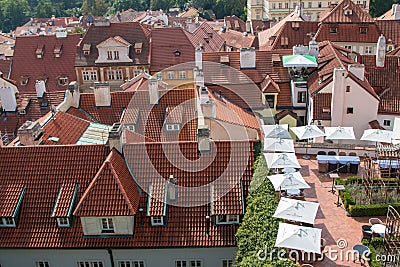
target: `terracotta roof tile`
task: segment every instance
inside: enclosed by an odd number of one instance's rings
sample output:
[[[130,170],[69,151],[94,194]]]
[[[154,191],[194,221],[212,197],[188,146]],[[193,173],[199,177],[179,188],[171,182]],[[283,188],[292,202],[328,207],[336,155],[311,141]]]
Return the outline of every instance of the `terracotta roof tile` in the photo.
[[[390,39],[396,46],[400,46],[400,20],[377,20],[376,23],[383,34],[386,38],[386,39],[388,43]]]
[[[332,94],[330,93],[317,93],[313,98],[313,105],[314,103],[313,110],[313,118],[317,120],[331,120],[331,106]]]
[[[25,189],[25,188],[24,184],[20,183],[14,183],[10,184],[2,183],[0,186],[0,193],[1,191],[0,198],[0,217],[15,217],[15,215],[16,209]]]
[[[219,31],[218,33],[225,41],[227,46],[233,47],[233,48],[237,49],[250,47],[254,47],[258,46],[258,43],[254,42],[257,40],[255,35],[244,35],[242,32],[228,29],[229,30],[227,30],[223,32]]]
[[[107,158],[80,199],[74,212],[74,216],[128,216],[135,215],[138,208],[140,196],[135,183],[121,155],[116,150],[112,150]]]
[[[276,108],[279,109],[284,109],[289,108],[293,106],[292,101],[292,97],[291,88],[289,83],[281,83],[280,85],[279,83],[280,92],[277,97],[277,101]]]
[[[136,53],[134,49],[130,49],[129,57],[133,60],[133,63],[115,63],[118,65],[146,65],[150,63],[149,60],[150,47],[148,34],[148,30],[143,27],[139,22],[123,22],[121,23],[111,23],[110,26],[96,26],[92,24],[78,45],[78,50],[75,61],[75,66],[98,66],[114,64],[114,63],[95,63],[95,61],[98,57],[98,50],[96,46],[111,37],[119,36],[131,44],[139,43],[143,43],[143,45],[141,53]],[[83,53],[83,46],[86,44],[91,44],[90,54],[86,56]]]
[[[90,122],[74,116],[67,113],[61,112],[57,112],[53,118],[48,120],[48,121],[43,127],[43,138],[44,144],[51,145],[58,145],[73,144],[77,143],[79,139],[90,125]],[[55,137],[58,138],[58,141],[53,141],[51,137]]]
[[[14,49],[13,63],[10,78],[20,83],[21,77],[25,76],[29,78],[26,86],[19,86],[20,93],[31,92],[35,92],[35,82],[39,79],[47,78],[46,87],[47,92],[61,91],[66,90],[67,86],[60,86],[58,82],[58,78],[63,77],[68,77],[69,82],[76,80],[76,75],[74,67],[74,64],[76,52],[76,46],[79,41],[80,35],[70,35],[66,38],[58,38],[54,35],[48,36],[35,36],[17,37]],[[63,46],[61,58],[56,58],[53,52],[55,46],[59,46]],[[44,46],[44,53],[41,59],[36,58],[35,49]]]
[[[2,72],[4,76],[4,77],[8,77],[8,75],[10,71],[11,65],[11,61],[9,60],[0,60],[0,72]]]
[[[283,110],[281,111],[275,115],[278,121],[279,121],[289,115],[296,119],[297,119],[297,114],[294,112],[290,110]]]
[[[375,22],[371,15],[367,12],[363,11],[362,7],[350,0],[343,0],[338,4],[334,6],[328,8],[327,11],[322,14],[320,18],[320,22],[325,22],[323,23],[332,22],[345,22],[349,23],[358,22]],[[351,10],[353,15],[345,15],[346,10]]]
[[[317,32],[315,37],[317,41],[323,41],[328,40],[332,42],[345,42],[368,43],[376,43],[380,35],[380,30],[375,23],[367,23],[364,22],[360,23],[340,23],[338,24],[322,23],[319,28]],[[337,33],[331,33],[330,31],[331,27],[336,28]],[[361,29],[363,29],[367,32],[364,34],[360,33]]]
[[[79,187],[79,185],[74,183],[65,183],[61,185],[59,192],[56,199],[55,198],[55,203],[53,211],[51,217],[68,217],[72,215],[73,210],[72,210]]]
[[[263,93],[279,93],[280,91],[279,85],[269,76],[267,76],[263,81],[261,84],[261,89]]]

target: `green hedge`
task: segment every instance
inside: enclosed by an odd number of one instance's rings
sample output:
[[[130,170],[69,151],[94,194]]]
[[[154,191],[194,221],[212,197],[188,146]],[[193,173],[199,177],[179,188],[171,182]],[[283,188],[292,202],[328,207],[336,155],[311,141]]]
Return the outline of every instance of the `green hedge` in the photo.
[[[354,217],[375,216],[386,216],[388,207],[390,205],[394,207],[400,207],[400,203],[384,204],[359,205],[356,205],[356,202],[349,192],[348,190],[343,190],[339,192],[344,207],[350,216]],[[345,180],[337,179],[335,183],[346,186],[362,182],[362,178],[357,176],[353,177],[349,177]],[[374,179],[375,182],[382,181],[386,183],[392,183],[396,181],[396,179],[389,178],[387,179]]]
[[[377,258],[377,254],[375,248],[379,246],[383,246],[384,244],[384,239],[382,238],[375,238],[370,241],[368,240],[364,240],[362,241],[363,245],[368,246],[371,252],[370,256],[369,254],[370,261],[368,262],[370,267],[382,267],[382,262],[378,261]]]
[[[266,164],[265,158],[262,154],[256,162],[256,167],[250,187],[249,194],[247,198],[247,205],[245,214],[242,222],[236,234],[236,238],[238,247],[238,251],[236,257],[236,265],[242,267],[262,267],[266,266],[277,267],[292,267],[296,266],[291,260],[277,260],[276,255],[271,259],[268,254],[265,260],[260,260],[257,255],[260,250],[265,250],[269,252],[273,251],[280,220],[272,217],[277,207],[278,203],[273,186],[267,177],[269,171]]]

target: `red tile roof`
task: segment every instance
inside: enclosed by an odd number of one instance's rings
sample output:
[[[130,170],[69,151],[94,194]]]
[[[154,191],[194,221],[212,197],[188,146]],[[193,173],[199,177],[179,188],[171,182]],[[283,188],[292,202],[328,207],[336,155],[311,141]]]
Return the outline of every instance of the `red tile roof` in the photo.
[[[387,42],[392,41],[396,46],[400,46],[400,20],[377,20],[376,23],[382,33],[386,38]]]
[[[90,122],[64,112],[57,112],[54,117],[47,122],[43,127],[43,137],[44,144],[51,145],[56,145],[75,144],[86,130],[90,124]],[[55,137],[60,139],[56,142],[50,139],[50,137]]]
[[[292,101],[292,96],[290,83],[281,83],[280,85],[279,83],[280,92],[277,97],[277,101],[276,108],[279,109],[285,109],[290,108],[293,106]]]
[[[296,119],[298,118],[297,114],[294,112],[290,110],[283,110],[281,111],[275,115],[277,120],[279,121],[283,119],[284,118],[289,115]]]
[[[385,61],[385,67],[381,68],[376,66],[375,56],[371,55],[364,55],[359,58],[361,63],[365,64],[366,68],[366,76],[371,85],[376,91],[380,98],[379,113],[384,114],[400,114],[400,56],[386,56]]]
[[[10,78],[20,83],[21,77],[25,76],[29,78],[26,86],[19,86],[20,93],[31,92],[35,92],[35,86],[36,80],[45,79],[47,78],[46,87],[47,92],[61,91],[66,90],[67,86],[60,86],[58,82],[58,78],[63,77],[68,77],[69,82],[76,80],[76,75],[74,66],[76,51],[76,46],[80,38],[79,34],[70,35],[66,38],[58,38],[54,35],[48,36],[35,36],[17,37],[14,49],[14,53],[11,74]],[[62,57],[56,58],[54,54],[54,48],[62,45]],[[37,47],[44,47],[44,53],[41,59],[36,58],[36,52]]]
[[[139,203],[140,195],[135,183],[127,167],[121,154],[115,150],[112,150],[89,185],[86,189],[79,201],[75,209],[74,216],[131,216],[136,214]]]
[[[219,31],[218,30],[218,34],[225,40],[227,46],[233,47],[233,48],[237,49],[251,47],[258,47],[256,36],[248,34],[249,35],[245,35],[241,32],[233,30],[227,30],[223,32]]]
[[[21,198],[25,188],[24,184],[18,183],[13,183],[11,184],[0,184],[0,192],[1,190],[0,199],[0,217],[15,217],[15,213],[19,202]]]
[[[279,93],[280,91],[279,85],[269,76],[267,76],[263,81],[261,84],[261,89],[263,93]]]
[[[191,42],[194,48],[198,48],[202,47],[203,51],[206,52],[221,51],[224,45],[224,39],[215,32],[208,23],[204,22],[203,23],[202,22],[198,28],[197,28],[192,32],[184,31],[188,38]]]
[[[68,182],[61,185],[57,198],[56,197],[54,208],[51,217],[68,217],[72,215],[73,210],[72,209],[75,201],[74,197],[75,198],[79,188],[79,184],[71,183],[72,182],[68,183]]]
[[[351,0],[343,0],[338,4],[328,8],[325,12],[320,14],[320,22],[328,23],[330,22],[352,23],[357,22],[375,22],[371,15],[367,12],[363,11],[362,7],[356,4]],[[353,15],[345,15],[345,10],[351,10]]]
[[[2,72],[4,76],[4,77],[8,77],[8,75],[10,71],[11,65],[11,61],[9,60],[0,60],[0,72]]]
[[[318,93],[313,97],[313,101],[314,105],[313,106],[313,118],[316,120],[331,120],[331,106],[332,94],[330,93]]]
[[[86,33],[83,39],[79,42],[77,56],[76,54],[75,66],[89,66],[120,65],[118,66],[127,65],[145,65],[149,64],[150,45],[149,42],[149,31],[138,22],[123,22],[121,23],[111,23],[110,26],[96,26],[92,24]],[[136,50],[131,48],[129,56],[133,61],[133,63],[95,63],[95,61],[98,57],[98,50],[96,46],[111,37],[119,36],[134,46],[135,43],[142,43],[142,50],[139,54],[134,51]],[[83,48],[85,44],[90,45],[90,53],[87,57],[83,53]]]
[[[394,14],[393,5],[392,8],[391,8],[385,13],[377,18],[376,19],[377,21],[382,20],[394,20]],[[400,7],[396,7],[399,8],[400,8]]]
[[[363,22],[359,23],[340,23],[338,24],[322,23],[319,28],[317,32],[315,37],[317,41],[323,41],[328,40],[334,42],[347,42],[370,43],[376,43],[381,33],[379,27],[374,23],[368,23]],[[330,33],[331,26],[337,28],[337,33]],[[366,34],[361,34],[359,30],[364,29],[366,30]]]

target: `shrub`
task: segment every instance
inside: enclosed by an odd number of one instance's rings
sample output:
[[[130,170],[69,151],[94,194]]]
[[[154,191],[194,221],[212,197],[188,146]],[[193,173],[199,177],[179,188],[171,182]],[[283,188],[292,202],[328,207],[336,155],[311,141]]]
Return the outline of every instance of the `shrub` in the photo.
[[[387,215],[388,205],[392,206],[396,208],[400,207],[400,203],[395,203],[393,204],[382,204],[362,205],[350,205],[348,211],[350,215],[354,217],[373,216],[385,216]]]

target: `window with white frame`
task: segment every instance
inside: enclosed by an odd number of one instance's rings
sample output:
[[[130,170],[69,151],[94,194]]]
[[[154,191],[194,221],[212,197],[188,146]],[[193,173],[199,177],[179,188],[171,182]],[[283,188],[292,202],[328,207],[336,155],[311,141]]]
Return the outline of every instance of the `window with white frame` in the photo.
[[[108,60],[112,60],[112,51],[107,51],[107,58]]]
[[[162,80],[162,74],[163,73],[159,72],[155,75],[158,80]]]
[[[69,219],[65,217],[59,217],[61,218],[57,218],[57,221],[58,227],[68,227],[70,226],[69,221]]]
[[[118,60],[119,58],[119,51],[113,51],[114,56],[114,60]]]
[[[78,261],[78,267],[104,267],[104,265],[102,261],[94,260],[96,261]]]
[[[36,261],[36,267],[50,267],[50,263],[47,261]]]
[[[151,218],[151,222],[152,226],[159,226],[164,225],[163,222],[163,216],[152,216]]]
[[[101,218],[101,228],[103,233],[114,233],[114,228],[113,219],[110,217],[106,217],[108,218]]]
[[[116,72],[116,80],[122,80],[123,78],[123,73],[121,69],[117,69]]]
[[[83,81],[97,81],[97,72],[96,70],[92,70],[90,71],[82,71],[82,75]]]
[[[223,259],[222,262],[222,267],[233,267],[234,261],[233,259]]]
[[[189,260],[189,267],[200,267],[202,266],[201,262],[202,264],[201,260]]]
[[[92,70],[91,72],[90,70],[90,76],[91,80],[96,81],[97,81],[97,71],[96,70]]]
[[[373,52],[373,47],[371,46],[366,46],[365,49],[365,54],[372,54]]]
[[[272,3],[272,9],[276,9],[276,3]]]
[[[176,260],[175,263],[175,267],[188,267],[187,264],[186,260]]]
[[[285,9],[289,9],[289,3],[285,3]]]
[[[137,69],[135,70],[134,71],[134,77],[136,77],[141,74],[142,70],[138,69]]]
[[[58,85],[60,86],[64,86],[68,84],[68,77],[59,77],[58,80]]]
[[[166,131],[179,131],[180,129],[180,125],[178,124],[166,124]]]
[[[179,78],[182,79],[186,79],[186,71],[180,71],[179,74]]]
[[[175,79],[175,76],[174,72],[171,71],[167,73],[167,77],[170,81],[171,80]]]
[[[90,76],[89,71],[82,71],[82,75],[83,81],[89,81],[90,80]]]
[[[279,3],[278,6],[279,9],[282,9],[282,3]]]
[[[308,2],[308,8],[312,8],[312,2]]]
[[[192,260],[176,260],[175,263],[175,267],[202,267],[202,261],[200,260],[194,259]]]
[[[390,127],[391,125],[391,120],[384,120],[383,123],[384,126]]]
[[[145,267],[145,265],[144,261],[140,260],[124,260],[122,261],[118,261],[118,267]]]
[[[239,223],[239,215],[217,215],[216,220],[216,224],[234,224]]]
[[[109,80],[115,80],[115,74],[114,70],[107,70],[108,81]]]
[[[350,45],[346,45],[344,46],[347,50],[348,48],[351,52],[352,50],[352,46]]]
[[[6,217],[4,218],[0,218],[0,227],[13,227],[17,226],[15,224],[14,218],[10,217]]]

